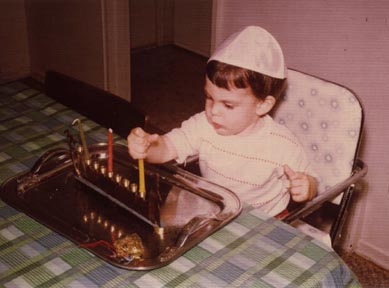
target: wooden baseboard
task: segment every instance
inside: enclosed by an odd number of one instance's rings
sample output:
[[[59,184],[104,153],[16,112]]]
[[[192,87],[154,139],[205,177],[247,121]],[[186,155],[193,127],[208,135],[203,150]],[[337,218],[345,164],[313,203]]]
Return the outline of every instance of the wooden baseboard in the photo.
[[[360,240],[355,250],[355,253],[362,257],[367,259],[372,262],[381,267],[384,269],[389,270],[389,254],[381,249],[373,245],[365,240]]]
[[[207,58],[209,58],[209,51],[204,51],[196,49],[193,49],[193,47],[189,47],[189,46],[183,43],[177,42],[176,42],[173,44],[179,47],[192,52],[198,54]]]

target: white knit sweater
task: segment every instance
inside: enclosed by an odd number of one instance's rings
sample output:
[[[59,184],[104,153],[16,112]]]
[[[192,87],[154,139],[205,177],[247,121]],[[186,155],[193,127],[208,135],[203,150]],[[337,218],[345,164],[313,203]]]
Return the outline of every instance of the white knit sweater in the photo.
[[[240,135],[224,136],[217,134],[213,128],[206,119],[205,113],[201,112],[184,121],[180,128],[176,128],[166,134],[167,139],[174,145],[178,154],[177,162],[183,163],[188,156],[199,155],[200,167],[202,176],[211,181],[227,188],[236,193],[242,202],[253,206],[272,216],[282,212],[288,204],[290,197],[288,192],[289,182],[284,174],[282,165],[287,164],[294,170],[314,175],[306,154],[295,136],[284,126],[275,123],[269,115],[262,118],[263,124],[249,135]]]

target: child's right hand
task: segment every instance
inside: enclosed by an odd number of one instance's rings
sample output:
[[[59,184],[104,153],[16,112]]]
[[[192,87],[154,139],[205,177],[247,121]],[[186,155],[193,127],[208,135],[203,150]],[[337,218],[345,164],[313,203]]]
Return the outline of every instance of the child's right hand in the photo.
[[[148,151],[150,147],[153,143],[158,141],[160,135],[156,134],[151,134],[147,133],[141,128],[137,127],[137,128],[132,129],[130,133],[127,138],[128,147],[129,153],[133,159],[143,159],[147,158],[148,154]]]

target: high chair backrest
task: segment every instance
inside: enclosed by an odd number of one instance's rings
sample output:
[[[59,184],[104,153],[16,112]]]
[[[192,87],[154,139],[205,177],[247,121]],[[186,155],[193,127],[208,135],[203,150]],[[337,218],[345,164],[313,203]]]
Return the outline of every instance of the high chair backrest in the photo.
[[[350,176],[358,150],[363,119],[363,109],[357,97],[348,89],[340,85],[294,70],[288,69],[288,87],[284,97],[275,110],[273,116],[277,122],[285,125],[294,132],[304,147],[319,177],[319,194]]]

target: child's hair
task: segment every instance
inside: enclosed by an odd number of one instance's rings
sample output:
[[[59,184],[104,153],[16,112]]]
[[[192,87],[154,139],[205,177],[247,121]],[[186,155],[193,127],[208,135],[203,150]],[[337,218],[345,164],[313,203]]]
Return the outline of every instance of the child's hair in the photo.
[[[229,90],[232,88],[250,88],[258,99],[264,100],[269,94],[277,99],[278,99],[284,91],[286,87],[286,79],[279,79],[275,78],[250,70],[221,62],[214,60],[210,60],[206,66],[206,74],[209,80],[215,85],[220,88],[223,88]]]

